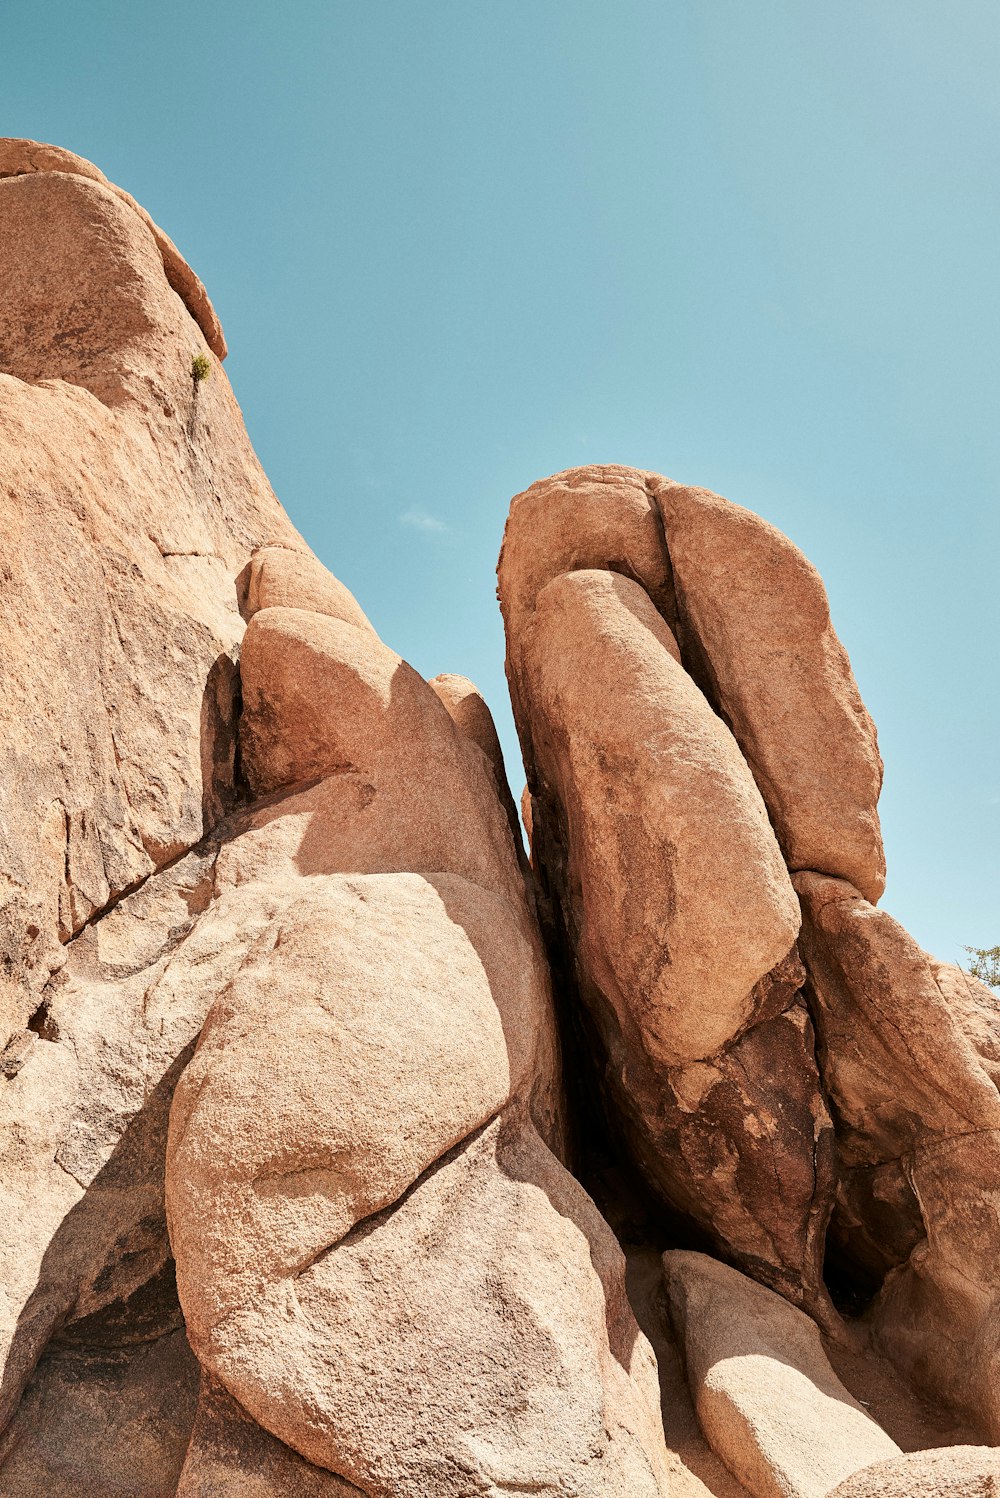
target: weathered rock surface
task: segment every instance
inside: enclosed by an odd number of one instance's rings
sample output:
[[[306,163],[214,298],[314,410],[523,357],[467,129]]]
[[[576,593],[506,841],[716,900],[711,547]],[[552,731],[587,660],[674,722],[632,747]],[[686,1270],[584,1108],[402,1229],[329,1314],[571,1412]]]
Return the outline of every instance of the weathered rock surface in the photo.
[[[816,1323],[781,1297],[723,1264],[697,1253],[674,1251],[663,1256],[672,1317],[682,1343],[688,1378],[701,1425],[711,1445],[754,1498],[820,1498],[861,1467],[898,1455],[899,1449],[838,1380],[824,1352]]]
[[[254,614],[244,644],[243,764],[255,789],[293,788],[237,820],[216,865],[217,889],[271,906],[271,922],[217,1001],[174,1099],[168,1157],[168,1208],[182,1304],[193,1345],[206,1368],[273,1437],[364,1491],[422,1494],[531,1490],[650,1494],[665,1491],[665,1453],[656,1410],[655,1362],[626,1305],[623,1260],[606,1225],[552,1152],[561,1148],[557,1053],[547,978],[510,829],[486,754],[457,727],[434,691],[389,650],[353,625],[291,607]]]
[[[514,499],[499,568],[510,686],[525,757],[529,870],[491,714],[471,681],[447,673],[427,682],[381,641],[356,600],[299,539],[260,472],[220,365],[226,344],[203,285],[140,206],[80,157],[29,141],[0,141],[0,570],[7,606],[0,634],[0,1498],[85,1492],[101,1497],[458,1498],[528,1492],[562,1498],[733,1498],[738,1494],[989,1493],[1000,1480],[987,1447],[903,1454],[832,1372],[816,1322],[847,1385],[888,1410],[895,1385],[866,1338],[920,1389],[900,1400],[900,1446],[999,1436],[1000,1006],[989,990],[926,956],[874,902],[884,886],[877,745],[814,569],[773,527],[719,497],[626,467],[574,469]],[[862,1324],[845,1327],[822,1283],[825,1263],[842,1305],[871,1301]],[[661,1250],[704,1244],[746,1273],[689,1250]],[[209,379],[195,380],[191,359],[209,349]]]
[[[244,615],[247,620],[263,609],[290,607],[326,615],[376,634],[353,595],[311,554],[283,546],[262,548],[254,553],[250,566]]]
[[[46,1353],[10,1426],[0,1439],[0,1493],[5,1498],[124,1498],[159,1498],[175,1492],[186,1454],[197,1399],[198,1365],[180,1328],[145,1342],[90,1350],[84,1345],[68,1343]]]
[[[731,727],[763,795],[790,868],[822,871],[849,879],[874,902],[885,888],[885,864],[876,806],[883,778],[874,725],[862,702],[846,654],[832,627],[823,583],[815,568],[783,534],[753,513],[705,490],[687,487],[653,476],[650,484],[663,524],[674,584],[679,636],[689,669],[706,682],[713,702]]]
[[[232,801],[237,648],[243,631],[233,581],[263,541],[303,546],[270,490],[247,439],[236,402],[217,359],[210,379],[195,386],[190,363],[206,342],[219,354],[225,347],[203,288],[144,213],[88,163],[53,148],[11,140],[0,146],[0,262],[5,290],[0,311],[0,491],[4,506],[0,561],[4,592],[4,691],[0,699],[0,933],[0,1046],[23,1035],[50,975],[62,965],[65,942],[111,901],[203,837]]]
[[[536,763],[562,813],[573,892],[568,916],[577,938],[578,961],[613,1009],[618,1026],[665,1068],[703,1059],[738,1037],[757,1016],[753,1004],[754,986],[786,955],[797,937],[800,916],[797,902],[761,798],[735,742],[681,666],[670,631],[640,586],[609,571],[563,573],[541,591],[521,651],[531,722],[537,722]]]
[[[761,794],[735,739],[684,668],[675,637],[652,597],[669,613],[668,564],[643,476],[616,469],[598,480],[583,469],[576,487],[563,475],[514,501],[500,564],[500,594],[508,629],[508,671],[530,778],[533,863],[554,908],[559,941],[604,1053],[604,1082],[635,1159],[666,1200],[696,1222],[728,1256],[799,1301],[820,1302],[823,1238],[831,1197],[829,1122],[819,1088],[810,1020],[796,993],[804,975],[793,950],[801,915]],[[577,544],[565,495],[578,499],[598,535]],[[540,561],[528,547],[537,529],[552,553]],[[597,539],[606,547],[600,570],[579,563],[595,561]]]
[[[863,1469],[843,1482],[830,1494],[828,1498],[995,1498],[1000,1492],[1000,1450],[988,1447],[959,1446],[907,1454]]]
[[[919,1384],[982,1421],[993,1438],[1000,1441],[1000,1358],[995,1325],[1000,1292],[1000,1001],[974,978],[931,960],[892,918],[870,906],[856,890],[842,881],[801,874],[796,879],[806,917],[804,935],[827,1085],[836,1110],[845,1184],[839,1214],[848,1262],[856,1244],[863,1268],[879,1267],[887,1278],[872,1311],[879,1341]]]
[[[259,1426],[218,1382],[203,1374],[194,1423],[176,1493],[177,1498],[354,1498],[360,1490],[331,1473],[313,1465]]]

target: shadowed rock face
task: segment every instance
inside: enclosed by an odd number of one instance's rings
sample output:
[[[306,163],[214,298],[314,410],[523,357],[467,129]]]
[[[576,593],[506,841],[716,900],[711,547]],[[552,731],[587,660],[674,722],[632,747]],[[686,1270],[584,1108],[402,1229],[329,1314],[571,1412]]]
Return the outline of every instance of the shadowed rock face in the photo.
[[[450,1498],[508,1493],[615,1498],[771,1493],[931,1491],[943,1470],[977,1494],[993,1469],[977,1450],[910,1466],[825,1362],[814,1320],[849,1344],[823,1283],[823,1252],[868,1311],[873,1342],[928,1393],[967,1411],[996,1438],[1000,1028],[992,994],[927,957],[874,905],[883,887],[877,746],[814,570],[773,527],[716,496],[627,468],[581,468],[534,486],[513,502],[499,569],[510,685],[528,773],[529,869],[492,719],[473,683],[448,673],[425,681],[379,638],[356,601],[298,538],[260,471],[220,364],[226,344],[203,285],[141,207],[80,157],[30,141],[0,141],[0,477],[3,481],[0,787],[0,1495]],[[621,1246],[587,1190],[595,1141],[639,1184],[632,1292],[651,1336],[687,1377],[709,1443],[698,1475],[664,1439],[654,1355],[631,1310]],[[668,1303],[656,1267],[669,1238],[706,1245],[736,1268],[688,1251],[666,1254]],[[633,1220],[624,1185],[601,1196],[613,1221]],[[209,351],[211,378],[193,379],[192,357]]]

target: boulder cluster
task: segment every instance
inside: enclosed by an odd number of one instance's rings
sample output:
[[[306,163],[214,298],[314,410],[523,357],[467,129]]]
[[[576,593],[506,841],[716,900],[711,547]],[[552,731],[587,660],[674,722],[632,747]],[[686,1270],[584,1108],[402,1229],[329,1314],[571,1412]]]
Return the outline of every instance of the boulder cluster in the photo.
[[[471,682],[450,674],[426,681],[380,639],[357,602],[294,531],[259,468],[221,364],[226,343],[203,286],[149,215],[90,164],[50,145],[0,141],[0,579],[0,1309],[0,1498],[349,1498],[697,1498],[909,1498],[1000,1495],[1000,1005],[988,987],[928,956],[877,904],[884,887],[878,744],[814,567],[770,524],[716,495],[624,466],[579,468],[535,484],[512,502],[498,568],[510,690],[527,773],[522,832],[489,709]]]

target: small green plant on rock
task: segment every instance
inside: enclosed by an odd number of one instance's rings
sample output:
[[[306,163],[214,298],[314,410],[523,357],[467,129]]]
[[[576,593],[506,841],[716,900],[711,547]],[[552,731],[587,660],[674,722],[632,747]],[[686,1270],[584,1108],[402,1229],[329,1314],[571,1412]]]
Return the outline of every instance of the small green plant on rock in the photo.
[[[191,368],[192,378],[196,387],[210,377],[211,371],[211,363],[209,358],[204,352],[199,352],[192,357]]]
[[[1000,986],[1000,946],[996,946],[990,949],[982,949],[968,946],[964,949],[972,955],[972,961],[969,966],[969,973],[988,985],[994,987]]]

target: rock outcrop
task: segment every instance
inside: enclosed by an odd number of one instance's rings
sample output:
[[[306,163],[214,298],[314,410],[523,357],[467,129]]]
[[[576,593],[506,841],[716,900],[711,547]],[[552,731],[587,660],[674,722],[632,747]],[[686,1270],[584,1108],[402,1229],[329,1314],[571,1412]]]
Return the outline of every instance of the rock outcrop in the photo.
[[[450,682],[433,689],[380,641],[350,594],[307,552],[261,477],[221,371],[196,382],[190,361],[208,340],[205,307],[132,201],[64,153],[10,142],[0,189],[0,253],[15,293],[4,306],[2,406],[9,433],[12,599],[5,656],[11,663],[6,967],[11,1041],[4,1052],[3,1285],[0,1490],[223,1491],[451,1494],[504,1491],[665,1494],[666,1462],[653,1355],[627,1304],[623,1257],[610,1229],[564,1165],[564,1103],[548,973],[485,706]],[[70,1347],[80,1390],[76,1455],[49,1447],[38,1427],[56,1397]],[[123,1345],[137,1349],[119,1371],[121,1436],[99,1453],[105,1365]],[[173,1411],[169,1430],[141,1429],[128,1400]],[[119,1453],[132,1434],[137,1470],[123,1480]]]
[[[866,1330],[910,1381],[1000,1441],[997,1259],[1000,1248],[1000,1003],[961,971],[935,963],[874,902],[885,885],[876,805],[882,775],[875,734],[832,626],[820,577],[783,535],[728,500],[635,469],[581,468],[538,483],[513,500],[499,567],[510,689],[526,765],[532,858],[575,1066],[589,1068],[622,1156],[668,1213],[675,1242],[708,1248],[812,1314],[834,1338],[850,1336],[826,1296],[824,1272],[846,1305],[871,1304]]]
[[[510,687],[527,770],[528,862],[492,716],[472,682],[447,672],[427,682],[379,638],[360,605],[299,538],[261,473],[221,366],[226,342],[203,285],[140,206],[80,157],[29,141],[0,141],[0,477],[3,485],[0,764],[0,1497],[495,1498],[508,1493],[594,1498],[993,1492],[999,1437],[1000,1015],[990,990],[927,957],[876,904],[884,885],[877,744],[814,568],[770,525],[719,497],[628,468],[581,468],[537,484],[513,502],[499,569]],[[844,1370],[877,1366],[918,1412],[894,1441]]]

